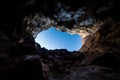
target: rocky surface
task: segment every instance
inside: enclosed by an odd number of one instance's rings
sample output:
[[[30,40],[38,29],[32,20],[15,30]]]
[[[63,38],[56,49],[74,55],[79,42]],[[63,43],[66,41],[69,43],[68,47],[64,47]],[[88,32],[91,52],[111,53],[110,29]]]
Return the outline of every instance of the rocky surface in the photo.
[[[21,79],[44,80],[120,80],[120,51],[119,53],[120,47],[120,18],[119,14],[120,6],[120,1],[106,0],[75,0],[77,1],[71,0],[28,0],[20,1],[22,0],[12,1],[5,0],[0,2],[0,7],[1,11],[0,16],[0,69],[0,80],[11,79]],[[71,33],[72,34],[79,34],[83,39],[83,46],[79,51],[75,52],[69,52],[63,49],[61,50],[48,50],[44,48],[41,48],[39,44],[35,43],[34,39],[37,35],[40,32],[47,29],[53,25],[56,29]]]

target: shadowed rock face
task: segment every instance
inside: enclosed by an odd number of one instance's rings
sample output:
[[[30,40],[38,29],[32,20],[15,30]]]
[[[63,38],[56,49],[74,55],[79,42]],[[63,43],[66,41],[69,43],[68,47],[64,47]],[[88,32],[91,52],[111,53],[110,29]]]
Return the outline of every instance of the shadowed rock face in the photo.
[[[120,5],[120,1],[106,0],[75,0],[77,1],[71,0],[28,0],[20,1],[22,0],[12,1],[5,0],[0,2],[0,7],[1,11],[0,16],[0,69],[0,80],[9,79],[16,79],[21,78],[19,79],[48,80],[120,80],[120,51],[119,53],[120,47],[120,18],[119,14]],[[56,50],[50,51],[46,49],[40,47],[34,40],[38,33],[49,28],[49,27],[54,26],[55,28],[73,34],[78,34],[82,36],[83,40],[83,45],[81,49],[77,52],[69,52],[66,50]]]

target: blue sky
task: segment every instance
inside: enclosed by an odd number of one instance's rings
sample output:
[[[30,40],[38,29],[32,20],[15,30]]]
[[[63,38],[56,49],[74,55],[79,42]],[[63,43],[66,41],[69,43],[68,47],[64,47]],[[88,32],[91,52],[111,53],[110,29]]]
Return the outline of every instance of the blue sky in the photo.
[[[53,27],[52,27],[47,30],[40,32],[36,38],[35,41],[41,45],[41,47],[45,47],[45,48],[50,50],[59,49],[67,49],[69,51],[77,51],[81,48],[82,44],[82,39],[79,35],[75,34],[71,34],[64,32],[63,32],[59,30],[57,30]]]

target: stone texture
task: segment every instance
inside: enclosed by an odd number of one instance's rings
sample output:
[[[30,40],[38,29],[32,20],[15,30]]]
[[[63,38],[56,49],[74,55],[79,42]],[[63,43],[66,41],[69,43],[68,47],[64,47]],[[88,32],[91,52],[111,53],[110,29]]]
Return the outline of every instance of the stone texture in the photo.
[[[119,53],[120,47],[120,18],[119,13],[120,5],[120,1],[106,0],[75,0],[77,1],[71,0],[28,0],[20,1],[22,0],[12,1],[5,0],[0,2],[0,7],[1,11],[0,16],[0,69],[0,80],[11,79],[18,79],[49,80],[120,80],[120,51]],[[78,33],[83,39],[83,45],[81,49],[77,52],[69,52],[66,50],[55,50],[51,51],[44,48],[41,48],[39,44],[35,43],[34,39],[37,35],[40,32],[47,29],[52,26],[53,26],[57,29],[73,34]]]

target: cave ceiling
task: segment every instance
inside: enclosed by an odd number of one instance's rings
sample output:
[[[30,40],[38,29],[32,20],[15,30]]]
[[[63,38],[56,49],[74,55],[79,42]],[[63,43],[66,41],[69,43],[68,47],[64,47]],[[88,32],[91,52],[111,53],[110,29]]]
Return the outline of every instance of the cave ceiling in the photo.
[[[46,0],[27,0],[23,1],[19,0],[15,1],[9,1],[5,0],[0,3],[5,5],[1,5],[1,14],[0,19],[1,23],[1,33],[3,32],[2,36],[3,36],[10,33],[14,39],[16,42],[20,42],[24,41],[23,35],[27,33],[32,34],[33,37],[35,38],[39,32],[40,32],[47,29],[52,26],[54,26],[56,29],[71,33],[72,34],[79,34],[83,39],[83,44],[86,44],[82,46],[85,46],[87,43],[87,48],[89,48],[94,42],[95,44],[98,40],[102,39],[104,39],[100,37],[102,36],[106,37],[110,30],[114,30],[113,26],[111,25],[117,26],[119,23],[119,12],[118,10],[120,9],[119,4],[120,3],[119,1],[107,0],[97,0],[99,1],[94,0],[88,1],[90,0],[75,0],[77,1],[71,0],[64,0],[66,1],[60,0],[50,0],[52,1]],[[87,51],[86,47],[83,47],[81,51]],[[11,40],[8,36],[4,38],[8,40]],[[13,43],[15,42],[12,39]],[[11,34],[11,31],[12,32],[14,33]],[[15,36],[14,34],[15,32]],[[90,40],[89,38],[90,36]],[[88,41],[89,39],[89,43]],[[92,40],[92,44],[91,43]]]
[[[87,0],[76,0],[78,1],[68,0],[65,1],[61,0],[50,0],[52,1],[46,0],[27,0],[23,1],[6,1],[8,2],[3,1],[2,3],[8,5],[7,7],[5,6],[3,6],[5,11],[4,11],[0,14],[5,15],[1,17],[3,24],[6,23],[9,25],[14,26],[14,25],[18,26],[22,26],[23,19],[25,23],[24,23],[27,30],[30,31],[32,30],[32,33],[34,37],[38,34],[37,33],[52,26],[54,26],[58,29],[72,33],[76,33],[80,34],[83,38],[89,35],[89,34],[96,33],[94,32],[98,31],[99,27],[105,23],[105,19],[107,18],[111,18],[112,19],[117,20],[118,17],[115,17],[114,14],[115,13],[119,14],[119,12],[117,12],[117,8],[120,8],[118,7],[119,1],[105,0],[107,1],[101,0],[96,1],[94,0],[89,1]],[[113,10],[113,12],[110,11]],[[14,20],[9,20],[12,19]],[[9,11],[10,9],[10,13]]]

